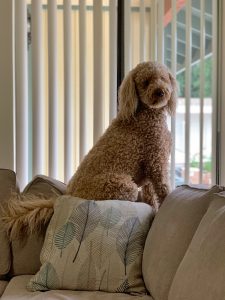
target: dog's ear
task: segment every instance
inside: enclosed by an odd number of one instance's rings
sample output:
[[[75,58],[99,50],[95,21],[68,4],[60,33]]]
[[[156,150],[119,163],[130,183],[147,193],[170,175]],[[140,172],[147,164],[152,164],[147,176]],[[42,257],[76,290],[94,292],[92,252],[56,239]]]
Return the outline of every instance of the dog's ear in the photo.
[[[130,71],[123,81],[119,89],[119,112],[118,116],[122,119],[124,120],[128,119],[134,115],[137,109],[138,103],[138,96],[137,96],[135,84],[133,76],[133,71]]]
[[[172,116],[174,116],[176,112],[177,93],[178,89],[177,83],[175,78],[174,77],[171,73],[169,73],[169,77],[171,82],[172,87],[172,91],[171,96],[168,102],[167,107],[168,113]]]

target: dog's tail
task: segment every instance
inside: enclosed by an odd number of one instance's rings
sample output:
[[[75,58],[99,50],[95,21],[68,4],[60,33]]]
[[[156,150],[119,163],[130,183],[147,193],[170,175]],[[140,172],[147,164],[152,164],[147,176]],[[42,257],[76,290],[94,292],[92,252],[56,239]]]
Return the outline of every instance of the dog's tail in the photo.
[[[6,204],[1,206],[1,222],[10,240],[16,239],[20,238],[23,239],[27,237],[31,234],[38,233],[42,232],[43,228],[45,228],[49,222],[53,214],[53,208],[56,197],[53,197],[49,199],[45,199],[44,197],[31,195],[27,194],[26,195],[18,194],[13,194],[9,200]]]

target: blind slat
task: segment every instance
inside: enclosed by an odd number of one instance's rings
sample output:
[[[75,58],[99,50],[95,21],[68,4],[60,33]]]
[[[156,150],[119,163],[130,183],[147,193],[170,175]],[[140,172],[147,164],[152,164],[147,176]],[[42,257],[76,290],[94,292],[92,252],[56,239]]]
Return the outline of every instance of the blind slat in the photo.
[[[49,71],[49,175],[56,178],[58,177],[58,133],[58,100],[57,79],[58,75],[57,60],[57,5],[56,0],[48,0],[48,49]]]
[[[200,29],[201,27],[200,44],[200,166],[199,164],[200,172],[200,184],[202,183],[203,179],[203,153],[204,133],[204,93],[205,77],[204,73],[205,65],[204,60],[205,62],[205,0],[201,0],[201,18],[200,25],[201,23]]]
[[[145,0],[140,0],[140,62],[146,61],[145,60]]]
[[[79,43],[80,63],[79,67],[80,79],[80,159],[81,161],[87,152],[88,145],[88,141],[87,139],[88,135],[87,128],[88,128],[87,123],[88,120],[87,111],[86,86],[86,70],[87,68],[86,63],[87,65],[86,58],[86,0],[80,0],[79,5],[80,10],[79,13]]]
[[[157,0],[152,0],[150,3],[150,43],[149,47],[150,55],[150,60],[153,61],[157,60],[157,28]]]
[[[109,41],[109,50],[110,52],[109,57],[110,55],[109,64],[109,68],[110,76],[109,74],[110,82],[109,90],[110,96],[109,119],[110,123],[114,117],[115,119],[117,112],[117,1],[115,0],[109,2],[109,17],[110,19],[109,24],[110,28],[109,30],[110,34]]]
[[[104,113],[103,115],[104,108],[102,88],[103,80],[102,82],[103,76],[102,78],[103,65],[102,61],[103,53],[103,45],[102,40],[103,42],[102,31],[102,0],[95,0],[93,5],[94,21],[94,133],[94,144],[95,144],[104,131]]]
[[[44,92],[43,83],[43,52],[42,37],[43,33],[41,23],[42,25],[42,6],[40,0],[32,0],[32,27],[31,25],[32,32],[32,100],[33,114],[32,118],[33,122],[33,131],[32,129],[33,137],[33,176],[40,174],[44,174],[46,170],[45,167],[46,162],[46,158],[45,145],[44,146],[46,128],[45,127],[46,124],[44,118],[45,114],[44,103],[44,98],[43,96]]]
[[[65,129],[64,136],[64,143],[65,147],[64,154],[64,181],[67,182],[71,178],[73,170],[73,151],[74,153],[73,144],[73,112],[72,89],[72,34],[71,21],[72,23],[71,13],[72,15],[71,8],[72,10],[71,4],[71,0],[64,0],[64,19],[63,17],[64,23],[64,96],[65,100],[64,101],[65,105],[64,110],[64,122],[65,120],[64,129]]]
[[[16,156],[16,171],[22,188],[25,186],[28,180],[28,90],[27,55],[27,13],[26,0],[20,1],[15,1],[15,17],[16,15],[15,24],[15,69],[16,91]]]
[[[185,102],[185,155],[185,182],[189,183],[190,167],[190,108],[191,100],[190,102],[191,94],[191,58],[192,52],[191,54],[192,44],[192,8],[190,0],[186,5],[186,48],[185,69]]]
[[[177,53],[177,17],[176,4],[176,0],[172,0],[172,42],[171,40],[172,46],[172,53],[171,57],[172,61],[172,72],[175,78],[176,78]],[[172,116],[171,121],[171,133],[173,137],[172,141],[173,140],[171,152],[171,184],[172,188],[175,188],[175,154],[176,134],[176,120],[175,116]]]
[[[217,120],[219,124],[219,122],[217,119],[217,107],[218,109],[217,100],[217,87],[218,89],[217,83],[218,79],[217,72],[217,64],[215,63],[213,64],[212,77],[212,151],[211,155],[212,159],[212,184],[215,184],[219,182],[219,178],[217,178],[218,176],[219,171],[217,168]],[[217,23],[217,18],[213,17],[215,18],[212,18],[212,30],[213,34],[212,49],[212,61],[217,62],[218,57],[217,56],[217,44],[218,46],[217,32],[218,28]],[[212,4],[212,12],[213,16],[217,16],[218,8],[217,1],[213,1]]]
[[[157,56],[157,60],[162,63],[164,62],[164,0],[159,0],[158,3],[158,39]]]

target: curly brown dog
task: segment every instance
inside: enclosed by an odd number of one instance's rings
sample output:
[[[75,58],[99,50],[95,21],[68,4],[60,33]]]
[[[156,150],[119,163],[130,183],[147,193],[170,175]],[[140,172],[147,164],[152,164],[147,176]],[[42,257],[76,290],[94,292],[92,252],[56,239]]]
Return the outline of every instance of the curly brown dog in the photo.
[[[142,187],[142,199],[143,201],[155,206],[155,193],[160,204],[164,200],[170,189],[168,174],[168,163],[171,147],[171,135],[167,128],[167,113],[172,114],[175,112],[176,102],[176,82],[168,69],[164,65],[154,62],[148,62],[140,64],[128,74],[122,83],[119,92],[119,114],[96,144],[89,152],[81,163],[77,171],[70,181],[67,189],[67,193],[85,199],[119,199],[137,201],[138,195],[138,187]]]
[[[157,209],[158,203],[162,203],[170,190],[168,174],[168,163],[171,147],[171,136],[167,126],[167,112],[171,115],[175,113],[176,105],[176,81],[165,66],[156,62],[146,62],[138,65],[128,74],[122,83],[119,92],[119,111],[118,115],[103,135],[82,161],[77,171],[69,182],[67,189],[67,194],[86,199],[105,200],[113,199],[138,201],[138,188],[142,186],[142,201],[150,204]],[[24,228],[29,232],[34,231],[42,225],[48,223],[53,211],[54,199],[45,200],[38,198],[19,201],[18,196],[14,201],[12,200],[5,212],[4,222],[9,233],[17,235],[19,231],[23,232]]]

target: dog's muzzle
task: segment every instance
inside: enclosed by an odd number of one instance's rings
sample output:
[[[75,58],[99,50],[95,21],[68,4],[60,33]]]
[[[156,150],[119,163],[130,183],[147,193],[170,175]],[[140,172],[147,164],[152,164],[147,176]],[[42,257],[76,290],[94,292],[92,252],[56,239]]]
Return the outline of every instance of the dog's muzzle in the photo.
[[[163,89],[159,88],[158,88],[154,91],[153,96],[157,98],[161,98],[165,96],[165,91]]]

